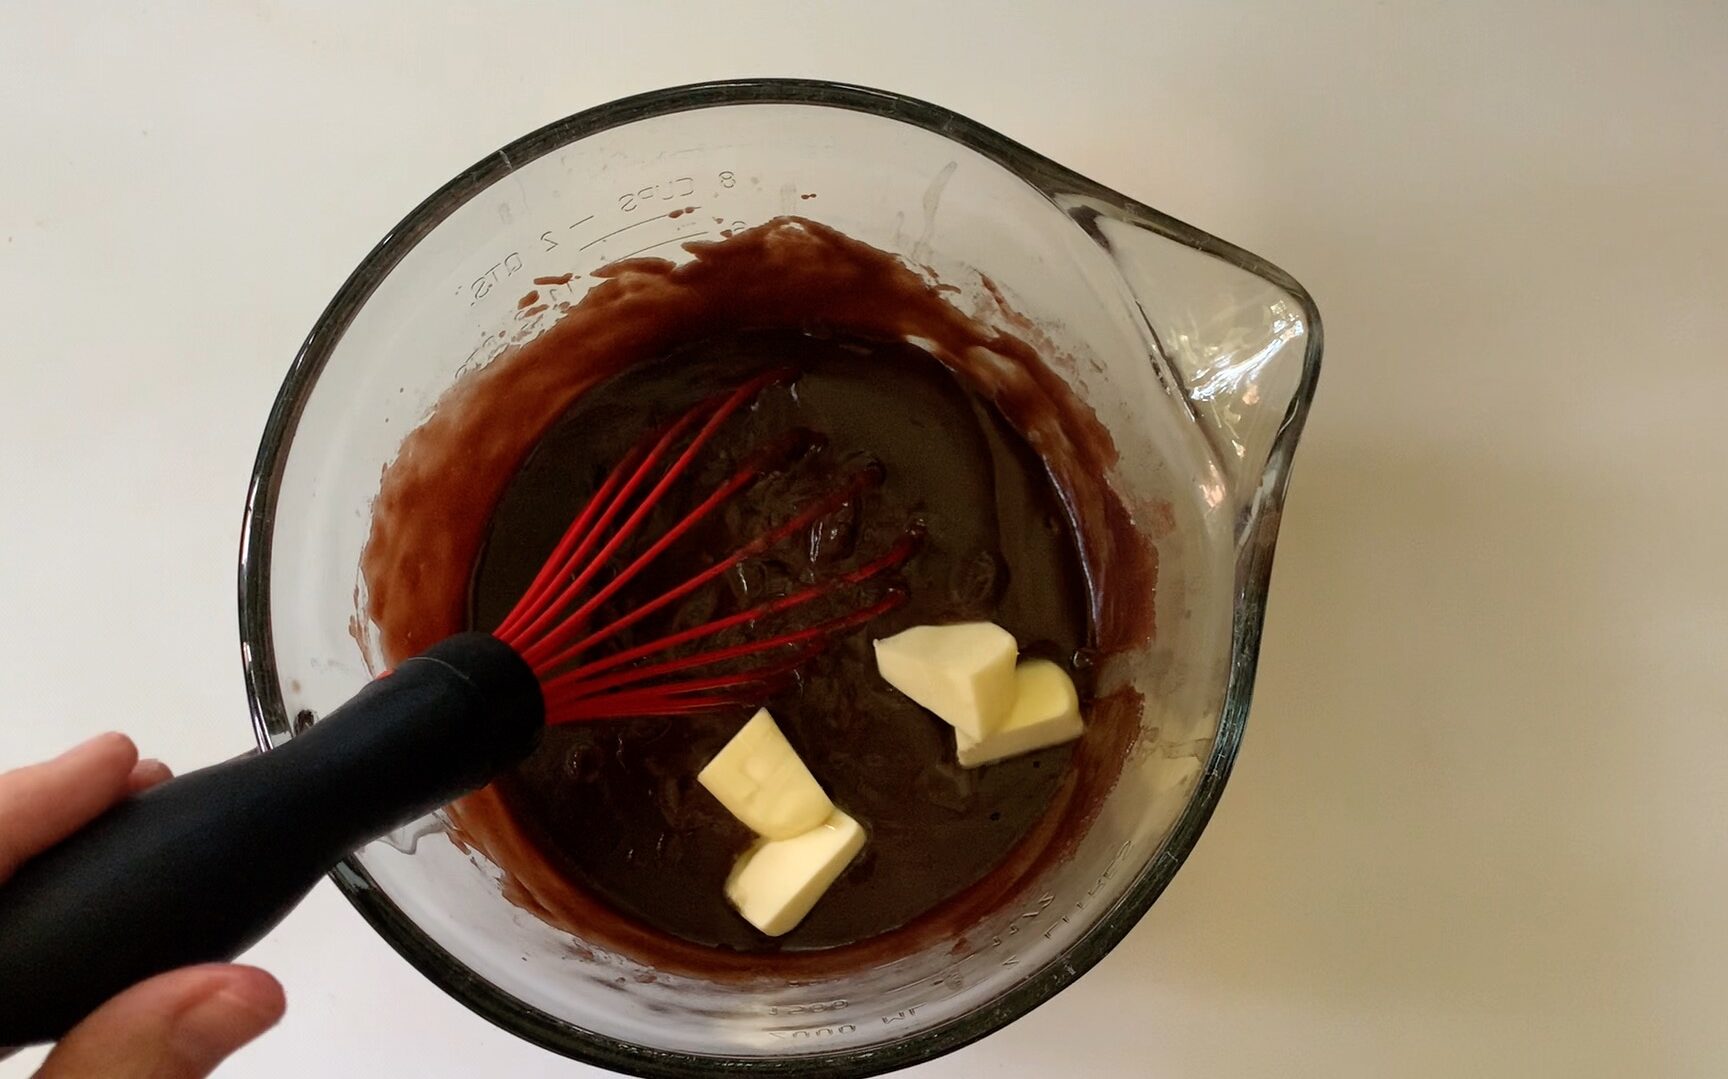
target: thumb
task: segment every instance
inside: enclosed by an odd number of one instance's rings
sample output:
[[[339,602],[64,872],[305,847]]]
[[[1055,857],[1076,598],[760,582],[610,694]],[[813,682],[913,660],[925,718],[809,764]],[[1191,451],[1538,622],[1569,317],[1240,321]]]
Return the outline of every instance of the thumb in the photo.
[[[272,976],[255,968],[227,965],[207,965],[170,972],[138,984],[105,1003],[63,1038],[38,1071],[36,1079],[202,1079],[230,1054],[277,1023],[286,1009],[282,989]]]

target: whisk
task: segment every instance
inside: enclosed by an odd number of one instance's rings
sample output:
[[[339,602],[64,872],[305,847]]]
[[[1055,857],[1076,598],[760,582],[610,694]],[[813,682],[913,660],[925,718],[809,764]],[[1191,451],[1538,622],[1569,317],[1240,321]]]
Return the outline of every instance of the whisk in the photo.
[[[493,631],[461,633],[386,672],[346,703],[270,753],[249,755],[173,779],[124,802],[62,844],[31,861],[0,888],[0,1047],[57,1038],[107,997],[145,977],[187,964],[232,958],[266,933],[347,852],[483,785],[530,753],[547,725],[739,709],[766,700],[826,645],[906,601],[891,572],[913,555],[922,537],[914,526],[874,557],[731,613],[625,645],[627,630],[644,630],[710,585],[859,499],[884,478],[879,465],[867,464],[844,475],[771,527],[651,597],[634,596],[630,588],[706,520],[754,484],[805,457],[818,436],[794,430],[746,455],[736,470],[655,535],[648,534],[671,494],[697,468],[721,427],[769,386],[794,375],[774,369],[698,404],[624,454],[576,516],[518,602]]]
[[[831,639],[904,603],[904,591],[891,585],[879,599],[814,624],[745,642],[651,663],[642,661],[784,614],[877,579],[904,562],[914,552],[920,534],[912,527],[882,555],[828,579],[709,622],[584,662],[598,647],[854,501],[883,478],[879,465],[865,465],[770,528],[658,596],[632,605],[628,612],[594,629],[596,615],[682,538],[730,499],[807,446],[812,436],[798,431],[760,450],[598,588],[600,574],[639,531],[669,489],[688,471],[724,422],[768,385],[791,378],[793,372],[777,369],[754,378],[729,394],[706,401],[627,453],[572,522],[518,603],[493,633],[521,656],[542,683],[548,725],[602,718],[693,713],[749,703],[792,673]],[[780,659],[706,677],[693,677],[690,672],[776,653],[787,653]]]

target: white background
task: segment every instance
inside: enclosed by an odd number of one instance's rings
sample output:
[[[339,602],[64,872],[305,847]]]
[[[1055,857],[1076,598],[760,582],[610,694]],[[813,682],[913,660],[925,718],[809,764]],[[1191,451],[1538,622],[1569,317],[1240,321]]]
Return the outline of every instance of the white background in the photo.
[[[990,1040],[912,1074],[958,1076],[1707,1076],[1728,1066],[1728,678],[1725,465],[1728,446],[1728,11],[1723,5],[1155,3],[914,3],[637,3],[3,5],[0,25],[0,766],[20,763],[115,726],[182,770],[231,755],[250,743],[235,634],[234,565],[242,499],[262,422],[292,352],[344,275],[408,207],[465,166],[535,126],[622,94],[710,77],[809,75],[897,88],[972,116],[1097,179],[1273,259],[1313,290],[1329,340],[1318,404],[1295,466],[1249,734],[1231,788],[1197,851],[1144,923],[1077,987]],[[284,1025],[228,1067],[249,1076],[573,1075],[585,1071],[490,1028],[410,971],[325,884],[250,957],[283,978],[291,1005]]]

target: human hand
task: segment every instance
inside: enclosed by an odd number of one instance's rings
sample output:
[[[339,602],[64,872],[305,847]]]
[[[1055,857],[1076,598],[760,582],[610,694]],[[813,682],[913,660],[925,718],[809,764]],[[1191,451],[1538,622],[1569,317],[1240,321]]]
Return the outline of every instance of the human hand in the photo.
[[[147,980],[109,1000],[64,1037],[44,1062],[35,1079],[202,1079],[230,1054],[277,1023],[286,1009],[282,989],[272,976],[255,968],[224,963],[176,970]],[[0,884],[10,877],[25,861],[70,836],[121,799],[171,777],[160,761],[140,760],[136,746],[123,734],[100,735],[49,761],[0,774]]]

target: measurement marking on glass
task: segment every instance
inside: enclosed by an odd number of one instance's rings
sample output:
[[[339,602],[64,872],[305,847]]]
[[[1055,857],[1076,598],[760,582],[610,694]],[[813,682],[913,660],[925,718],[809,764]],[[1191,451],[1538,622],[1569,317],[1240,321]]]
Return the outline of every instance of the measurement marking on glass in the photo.
[[[580,246],[578,250],[584,250],[623,232],[651,222],[669,217],[672,210],[662,214],[626,225],[596,238]],[[680,211],[700,209],[700,205],[686,208],[680,208]]]
[[[857,1025],[848,1023],[835,1026],[794,1029],[769,1029],[765,1032],[776,1040],[803,1040],[829,1038],[838,1035],[847,1035],[856,1033]]]
[[[684,241],[707,235],[707,231],[699,231],[669,238],[636,250],[619,257],[619,261],[633,257],[647,251],[670,244]]]
[[[567,226],[567,229],[572,230],[593,219],[595,215],[591,214]]]
[[[513,276],[524,268],[524,262],[519,252],[512,251],[502,261],[491,266],[470,284],[458,288],[457,295],[465,288],[470,292],[470,307],[488,294],[502,281],[498,272],[502,267],[505,277]]]

